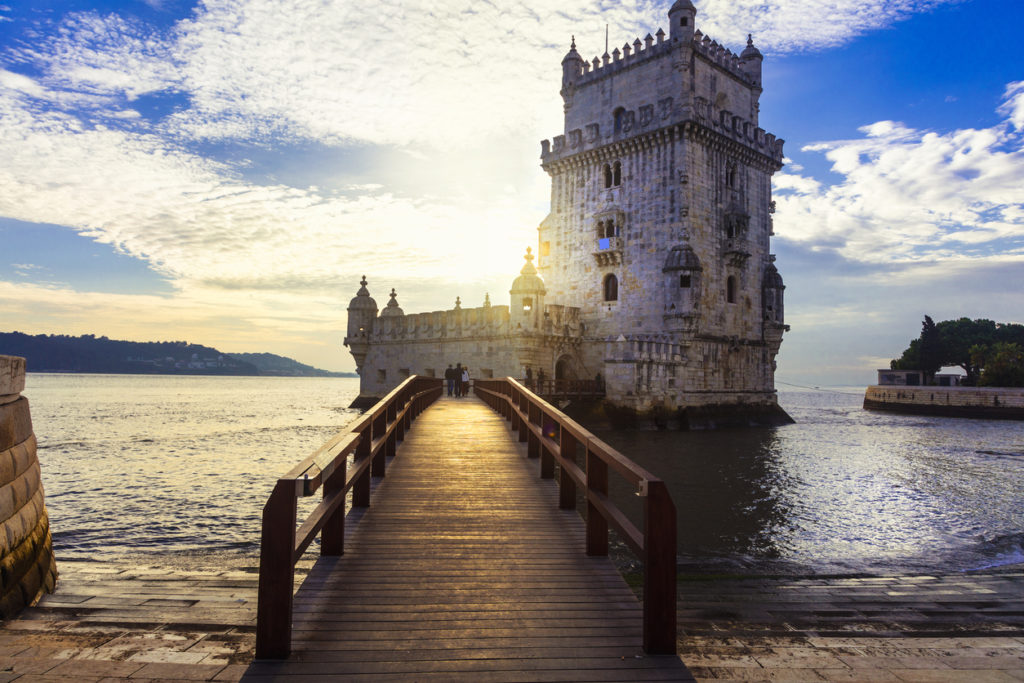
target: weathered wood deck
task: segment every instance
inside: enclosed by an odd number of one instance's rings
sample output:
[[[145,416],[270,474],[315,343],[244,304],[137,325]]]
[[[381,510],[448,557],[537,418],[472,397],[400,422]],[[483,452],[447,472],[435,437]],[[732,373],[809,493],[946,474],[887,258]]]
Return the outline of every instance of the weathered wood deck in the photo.
[[[585,534],[579,513],[558,509],[558,489],[552,481],[539,481],[536,461],[525,458],[525,447],[512,437],[505,421],[476,398],[441,399],[418,418],[374,492],[370,508],[349,516],[344,557],[320,557],[295,597],[292,654],[287,661],[256,661],[242,678],[247,681],[280,680],[609,681],[693,680],[678,656],[646,656],[641,649],[641,605],[608,558],[585,556]]]

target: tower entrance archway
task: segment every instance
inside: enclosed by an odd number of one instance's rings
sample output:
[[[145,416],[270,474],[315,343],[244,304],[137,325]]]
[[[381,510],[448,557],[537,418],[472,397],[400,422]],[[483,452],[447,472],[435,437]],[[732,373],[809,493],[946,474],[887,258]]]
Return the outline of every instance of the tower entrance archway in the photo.
[[[568,355],[564,355],[557,360],[555,366],[555,380],[572,380],[577,379],[576,366],[573,358]]]

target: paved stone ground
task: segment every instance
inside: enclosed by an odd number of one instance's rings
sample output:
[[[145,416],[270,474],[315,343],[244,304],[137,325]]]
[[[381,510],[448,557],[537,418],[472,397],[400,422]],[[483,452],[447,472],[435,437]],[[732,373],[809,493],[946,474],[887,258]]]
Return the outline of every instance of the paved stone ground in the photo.
[[[796,579],[686,580],[680,585],[680,656],[699,681],[977,681],[1024,681],[1024,567],[997,572],[928,577]],[[240,570],[188,571],[146,566],[123,567],[91,562],[62,562],[59,591],[0,628],[0,683],[154,681],[239,681],[249,666],[254,644],[256,574]]]
[[[923,682],[970,681],[975,682],[1024,681],[1024,566],[997,572],[879,578],[695,580],[681,582],[679,600],[680,656],[699,681],[910,681]]]

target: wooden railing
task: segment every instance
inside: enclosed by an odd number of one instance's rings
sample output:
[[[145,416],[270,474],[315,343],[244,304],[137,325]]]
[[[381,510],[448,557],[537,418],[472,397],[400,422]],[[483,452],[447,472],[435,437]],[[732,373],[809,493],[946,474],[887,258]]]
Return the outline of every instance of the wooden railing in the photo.
[[[520,442],[527,442],[527,456],[540,459],[540,477],[554,478],[556,462],[559,467],[559,508],[576,509],[577,486],[584,488],[586,504],[586,554],[604,556],[608,554],[609,525],[615,528],[643,562],[643,649],[649,654],[676,654],[676,510],[664,482],[631,461],[512,378],[500,379],[476,379],[473,384],[477,395],[512,424]],[[638,529],[608,497],[608,477],[610,468],[625,479],[643,500],[643,530]],[[583,469],[576,461],[579,455],[584,457]]]
[[[539,395],[548,398],[597,398],[605,396],[603,383],[593,379],[588,380],[576,379],[559,379],[549,378],[539,379],[535,378],[529,381],[521,381],[527,388]]]
[[[371,476],[384,477],[388,457],[394,455],[413,419],[442,394],[442,379],[412,376],[368,410],[350,426],[330,440],[277,481],[263,512],[257,615],[256,659],[284,659],[290,654],[295,564],[317,535],[321,533],[321,555],[342,555],[344,551],[345,497],[352,490],[352,507],[369,507]],[[308,517],[297,528],[297,498],[314,494],[322,486],[322,500]],[[354,454],[352,467],[347,467],[347,457]]]

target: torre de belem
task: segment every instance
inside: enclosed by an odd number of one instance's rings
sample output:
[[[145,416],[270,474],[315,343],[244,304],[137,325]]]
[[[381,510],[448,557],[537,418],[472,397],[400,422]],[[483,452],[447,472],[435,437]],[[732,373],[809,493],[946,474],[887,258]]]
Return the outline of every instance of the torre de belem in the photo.
[[[574,42],[562,61],[561,95],[564,102],[564,133],[541,143],[541,166],[551,177],[551,211],[539,226],[536,256],[530,248],[520,275],[512,282],[509,305],[483,306],[405,315],[394,292],[380,314],[365,281],[349,305],[346,341],[361,377],[361,400],[382,396],[411,373],[440,377],[449,364],[463,363],[474,377],[524,376],[526,367],[554,378],[600,378],[606,390],[602,410],[615,423],[647,418],[691,428],[791,422],[777,403],[774,382],[775,360],[784,334],[783,283],[769,248],[773,232],[771,176],[782,167],[783,141],[758,126],[763,57],[750,39],[738,56],[694,28],[697,10],[690,0],[677,0],[668,12],[669,34],[661,29],[586,62]]]

